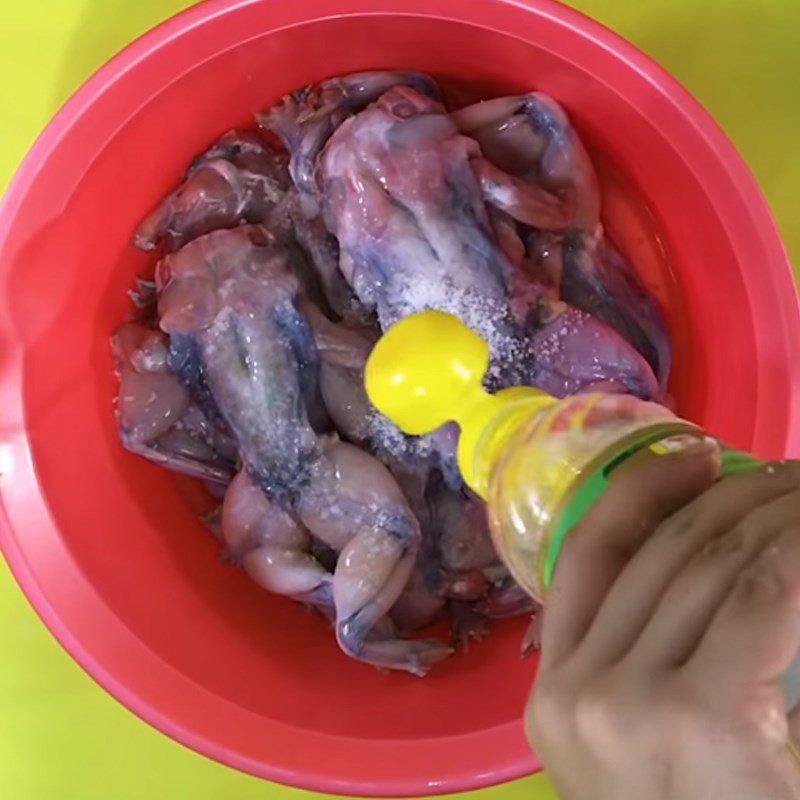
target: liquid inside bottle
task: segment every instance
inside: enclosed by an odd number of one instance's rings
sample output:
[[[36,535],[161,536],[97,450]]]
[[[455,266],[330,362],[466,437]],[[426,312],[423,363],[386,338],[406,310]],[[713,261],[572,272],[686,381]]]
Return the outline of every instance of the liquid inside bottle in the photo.
[[[418,435],[432,432],[451,420],[457,422],[460,429],[456,462],[467,485],[487,502],[492,537],[498,554],[522,588],[546,606],[548,589],[563,541],[606,488],[611,472],[628,458],[646,448],[656,453],[670,452],[665,442],[672,437],[686,435],[706,436],[704,431],[656,404],[644,402],[628,395],[588,393],[559,400],[533,387],[516,387],[489,394],[482,385],[489,362],[489,346],[457,318],[440,311],[426,311],[404,318],[385,333],[372,352],[365,368],[365,387],[373,405],[407,434]],[[758,459],[720,445],[721,478],[763,465]],[[795,707],[800,696],[800,658],[784,675],[784,688],[789,708]]]
[[[520,425],[491,468],[487,501],[493,540],[499,554],[520,585],[542,603],[564,537],[605,487],[609,471],[629,455],[662,439],[691,432],[703,435],[701,430],[678,418],[659,405],[643,402],[627,395],[587,394],[573,396],[544,408]],[[482,438],[493,436],[492,426],[488,426]],[[479,441],[477,451],[490,451]]]
[[[498,553],[519,584],[541,603],[546,604],[546,592],[564,539],[606,487],[609,475],[618,464],[645,447],[656,453],[665,452],[661,442],[669,437],[688,434],[705,435],[701,429],[674,416],[664,408],[626,396],[588,394],[567,398],[539,411],[520,424],[490,468],[487,503],[493,540]],[[721,477],[761,466],[760,460],[721,446]],[[800,656],[799,652],[781,680],[788,709],[800,705]],[[492,426],[488,426],[483,437],[493,436]]]

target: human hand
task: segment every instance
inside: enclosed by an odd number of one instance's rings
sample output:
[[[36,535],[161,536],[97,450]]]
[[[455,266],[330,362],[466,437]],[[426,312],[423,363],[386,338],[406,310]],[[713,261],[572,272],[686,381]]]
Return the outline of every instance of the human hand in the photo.
[[[683,450],[658,457],[643,453],[614,471],[608,490],[566,539],[547,598],[539,675],[525,716],[528,736],[563,800],[778,800],[800,797],[800,763],[791,744],[791,728],[800,740],[800,713],[788,716],[780,679],[800,649],[800,463],[776,464],[715,483],[719,468],[718,448],[712,440],[682,439]]]

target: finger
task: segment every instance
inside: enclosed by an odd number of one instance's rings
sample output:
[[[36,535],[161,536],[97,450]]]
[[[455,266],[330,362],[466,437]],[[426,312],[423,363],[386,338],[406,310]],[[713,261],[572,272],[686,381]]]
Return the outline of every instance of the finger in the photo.
[[[741,571],[756,559],[785,528],[789,521],[794,520],[800,531],[800,491],[795,491],[758,507],[748,513],[728,531],[709,540],[681,570],[666,590],[631,653],[632,658],[651,665],[667,667],[681,665],[694,651],[715,614],[734,586]]]
[[[622,657],[635,643],[655,611],[668,587],[683,568],[706,544],[732,528],[753,509],[800,488],[800,463],[788,463],[784,465],[769,465],[762,470],[724,479],[664,521],[628,563],[609,592],[583,645],[593,663],[609,663]],[[692,586],[692,590],[702,591],[702,587]]]
[[[776,683],[789,668],[800,648],[800,528],[795,520],[767,547],[754,563],[740,573],[735,585],[717,612],[694,653],[682,669],[699,688],[733,700],[750,695],[760,687]]]
[[[797,757],[797,765],[800,770],[800,701],[800,688],[800,664],[795,662],[790,669],[790,673],[788,679],[789,689],[791,696],[788,705],[791,706],[794,701],[794,706],[788,716],[789,737],[794,746]]]
[[[632,457],[611,474],[608,487],[566,538],[547,595],[547,605],[542,634],[542,668],[558,663],[573,651],[587,631],[596,612],[615,579],[645,538],[664,518],[696,497],[713,483],[719,471],[719,449],[713,440],[691,437],[683,437],[673,445],[684,450],[654,457],[649,451]]]

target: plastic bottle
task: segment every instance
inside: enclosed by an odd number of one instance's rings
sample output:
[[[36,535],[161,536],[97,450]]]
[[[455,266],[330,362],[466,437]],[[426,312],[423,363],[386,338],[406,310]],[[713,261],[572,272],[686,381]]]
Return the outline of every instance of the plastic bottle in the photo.
[[[464,481],[486,501],[495,549],[518,583],[540,602],[546,603],[546,593],[564,538],[604,490],[610,473],[628,458],[646,448],[657,454],[668,451],[670,438],[679,435],[707,436],[704,431],[660,406],[625,395],[586,393],[559,400],[532,387],[516,387],[489,394],[481,386],[490,359],[486,343],[456,318],[443,312],[427,311],[404,318],[385,333],[372,352],[365,371],[366,390],[374,406],[406,433],[419,435],[433,431],[450,420],[461,427],[456,457]],[[722,477],[761,466],[760,460],[720,444]],[[800,695],[800,660],[786,677],[787,698],[793,707]]]

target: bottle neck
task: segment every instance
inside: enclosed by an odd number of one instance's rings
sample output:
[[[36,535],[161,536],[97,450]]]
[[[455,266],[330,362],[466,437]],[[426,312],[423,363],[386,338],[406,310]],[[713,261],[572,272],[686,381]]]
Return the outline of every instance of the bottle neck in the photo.
[[[469,476],[462,467],[462,473],[470,487],[484,500],[488,500],[489,484],[493,469],[501,459],[508,444],[514,441],[518,431],[540,412],[556,403],[556,399],[537,390],[524,387],[513,387],[499,392],[493,396],[494,404],[482,425],[462,428],[462,435],[459,441],[459,463],[469,464]],[[470,429],[479,433],[472,437],[463,435]],[[462,463],[462,446],[465,450]]]

